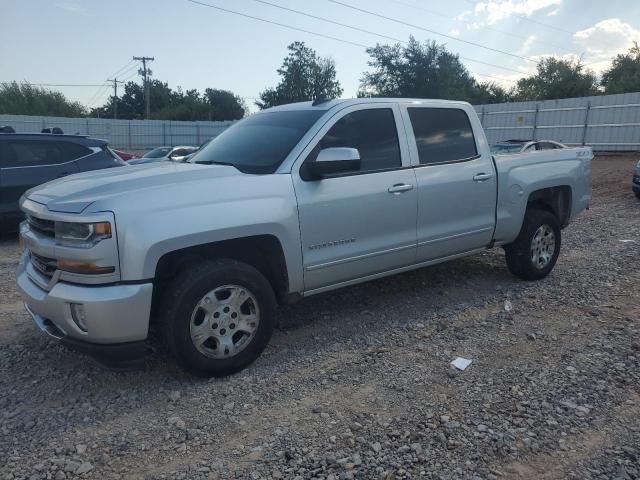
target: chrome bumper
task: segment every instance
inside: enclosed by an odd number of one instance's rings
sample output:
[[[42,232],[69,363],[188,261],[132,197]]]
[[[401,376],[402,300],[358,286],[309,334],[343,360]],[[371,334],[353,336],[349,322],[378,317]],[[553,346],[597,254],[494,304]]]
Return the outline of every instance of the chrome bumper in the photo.
[[[17,268],[17,286],[28,310],[37,326],[46,333],[60,340],[67,338],[89,343],[104,344],[121,343],[141,341],[147,339],[153,286],[151,283],[127,285],[83,286],[61,282],[56,283],[48,292],[30,278],[28,255],[24,253]],[[72,314],[72,304],[81,305],[84,312],[84,318],[81,326]]]

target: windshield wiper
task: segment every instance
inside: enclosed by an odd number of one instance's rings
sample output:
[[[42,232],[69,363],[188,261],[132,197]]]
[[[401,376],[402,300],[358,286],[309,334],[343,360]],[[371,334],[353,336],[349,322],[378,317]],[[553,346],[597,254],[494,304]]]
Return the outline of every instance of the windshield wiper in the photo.
[[[235,164],[228,162],[215,161],[207,160],[204,160],[200,161],[195,161],[190,163],[212,165],[221,165],[228,166],[237,167]]]

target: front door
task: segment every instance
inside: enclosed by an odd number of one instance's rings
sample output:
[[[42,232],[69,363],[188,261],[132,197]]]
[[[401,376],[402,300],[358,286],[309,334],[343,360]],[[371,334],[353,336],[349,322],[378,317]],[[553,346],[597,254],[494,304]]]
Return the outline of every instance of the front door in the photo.
[[[335,147],[358,148],[361,160],[360,170],[318,180],[304,177],[304,164],[294,167],[294,184],[298,202],[303,256],[305,290],[310,291],[345,283],[412,264],[415,258],[417,201],[415,176],[411,167],[406,142],[398,140],[399,112],[398,108],[389,104],[378,106],[369,104],[349,107],[335,115],[319,132],[303,154],[306,163],[314,160],[321,149]]]

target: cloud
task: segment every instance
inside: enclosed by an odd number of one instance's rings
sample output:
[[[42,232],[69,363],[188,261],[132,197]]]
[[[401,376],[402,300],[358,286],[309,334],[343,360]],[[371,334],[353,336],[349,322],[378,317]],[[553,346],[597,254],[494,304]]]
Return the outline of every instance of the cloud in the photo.
[[[71,13],[78,15],[86,16],[90,13],[87,8],[76,3],[66,2],[60,2],[55,4],[56,7]]]
[[[506,0],[489,0],[476,3],[473,10],[466,10],[456,17],[457,20],[462,21],[466,20],[473,16],[475,20],[474,24],[470,28],[477,26],[494,24],[513,15],[530,16],[539,11],[552,7],[560,7],[562,0],[526,0],[522,1]]]
[[[627,52],[629,48],[633,46],[634,41],[640,42],[640,30],[636,30],[629,24],[624,22],[618,18],[608,18],[600,21],[590,27],[576,32],[573,36],[574,42],[584,51],[585,63],[591,68],[598,71],[608,68],[612,58],[618,54]]]
[[[460,31],[458,28],[452,28],[449,32],[450,35],[455,36],[459,36],[461,32]]]
[[[516,53],[519,55],[526,55],[534,42],[535,42],[537,38],[535,35],[531,35],[527,37],[527,38],[523,43],[519,50]]]

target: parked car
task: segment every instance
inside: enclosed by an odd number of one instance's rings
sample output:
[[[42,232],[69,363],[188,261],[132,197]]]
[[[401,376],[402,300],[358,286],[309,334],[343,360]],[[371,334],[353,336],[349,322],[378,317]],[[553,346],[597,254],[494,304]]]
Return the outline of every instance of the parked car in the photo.
[[[241,120],[210,142],[191,162],[172,167],[124,168],[115,173],[95,172],[31,189],[20,203],[29,220],[20,231],[26,247],[17,271],[17,285],[36,324],[50,336],[119,367],[141,359],[150,327],[158,328],[170,353],[181,366],[196,375],[217,376],[239,371],[258,357],[267,344],[275,325],[276,305],[350,285],[478,253],[497,246],[504,247],[509,271],[526,281],[544,278],[552,271],[561,249],[561,231],[590,204],[591,148],[570,148],[492,157],[474,107],[464,102],[375,98],[292,104],[268,109]]]
[[[536,141],[530,140],[506,140],[506,141],[491,145],[491,153],[496,154],[519,153],[524,152],[559,149],[568,147],[558,142],[550,140],[540,140]]]
[[[148,163],[160,161],[167,161],[169,160],[179,162],[185,162],[186,157],[194,153],[197,149],[197,147],[189,146],[181,146],[171,147],[165,146],[156,148],[146,153],[140,160],[145,159],[145,162],[136,162],[137,164],[144,163]]]
[[[4,232],[17,229],[19,221],[24,217],[17,203],[22,194],[32,187],[54,179],[75,173],[120,166],[124,164],[108,149],[106,141],[75,135],[49,134],[0,133],[0,229]]]
[[[200,144],[194,152],[186,156],[184,160],[182,161],[186,162],[191,161],[194,155],[200,151],[214,139],[212,138],[205,140],[201,145]]]
[[[123,161],[127,161],[138,158],[136,154],[117,149],[113,149],[111,150],[119,156]]]
[[[639,160],[635,167],[633,175],[632,184],[632,189],[638,199],[640,199],[640,162]]]

